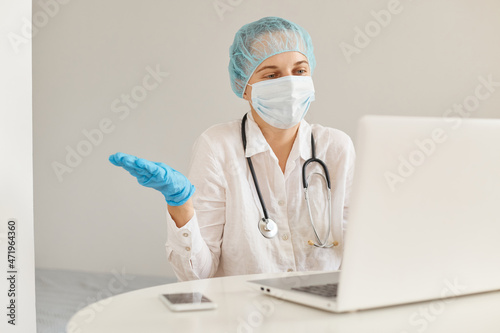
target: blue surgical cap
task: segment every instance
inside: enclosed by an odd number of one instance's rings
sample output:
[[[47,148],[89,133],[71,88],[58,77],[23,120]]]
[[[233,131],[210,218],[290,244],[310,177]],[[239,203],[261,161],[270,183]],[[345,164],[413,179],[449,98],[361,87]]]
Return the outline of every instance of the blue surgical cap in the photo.
[[[285,52],[293,51],[297,51],[305,55],[308,60],[310,68],[312,73],[316,65],[311,38],[305,29],[290,21],[277,17],[266,17],[257,21],[244,25],[236,34],[233,43],[230,48],[230,61],[228,67],[232,89],[238,97],[242,97],[246,86],[255,69],[265,60],[271,56]]]

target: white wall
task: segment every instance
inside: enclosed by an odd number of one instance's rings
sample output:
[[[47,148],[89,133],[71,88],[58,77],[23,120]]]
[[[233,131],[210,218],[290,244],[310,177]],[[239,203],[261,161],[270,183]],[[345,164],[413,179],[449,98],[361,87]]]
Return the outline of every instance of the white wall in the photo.
[[[0,332],[36,332],[35,303],[35,294],[33,208],[33,169],[32,146],[32,110],[31,49],[29,31],[29,23],[31,16],[31,1],[27,0],[0,1],[0,153],[0,256],[1,260],[0,299],[2,319],[0,323]],[[23,28],[27,33],[27,37],[23,37]],[[15,225],[8,222],[14,221]]]
[[[172,275],[163,249],[166,238],[165,211],[166,205],[160,193],[141,187],[128,173],[111,165],[107,160],[108,155],[120,151],[156,161],[162,161],[183,172],[187,171],[191,146],[198,135],[210,125],[239,118],[249,107],[232,93],[227,74],[228,50],[235,33],[242,25],[265,16],[285,17],[305,27],[312,36],[318,65],[313,76],[317,93],[307,120],[342,129],[354,137],[356,121],[363,114],[384,114],[442,116],[455,103],[473,103],[480,76],[500,82],[500,46],[498,35],[500,28],[500,2],[493,0],[466,1],[446,0],[306,1],[224,0],[210,1],[98,0],[73,0],[64,5],[42,26],[33,42],[35,198],[36,263],[38,267],[101,271],[123,268],[134,274]],[[169,75],[127,114],[113,111],[113,102],[124,94],[139,91],[148,68],[158,67]],[[97,129],[101,122],[108,123],[108,133],[99,138],[81,161],[76,161],[58,178],[53,167],[54,161],[66,166],[67,147],[84,149],[86,137],[81,131]],[[471,117],[499,117],[500,87],[496,86],[471,112]],[[382,26],[376,22],[372,13],[389,7],[393,12],[389,22]],[[369,43],[356,35],[356,28],[373,28]],[[342,42],[358,48],[349,58],[342,53]],[[218,16],[213,4],[228,9]],[[43,9],[35,3],[34,14]]]

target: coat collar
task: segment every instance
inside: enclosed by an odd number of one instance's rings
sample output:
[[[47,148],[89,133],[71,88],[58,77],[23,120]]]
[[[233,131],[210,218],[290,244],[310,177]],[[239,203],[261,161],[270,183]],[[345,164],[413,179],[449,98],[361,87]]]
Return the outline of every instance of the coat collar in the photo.
[[[256,154],[271,150],[269,145],[262,133],[259,127],[253,118],[251,111],[247,112],[247,124],[246,129],[247,141],[247,145],[245,153],[245,157],[251,157]],[[293,161],[300,156],[305,160],[311,158],[311,125],[303,119],[300,124],[296,138],[289,156],[289,160]]]

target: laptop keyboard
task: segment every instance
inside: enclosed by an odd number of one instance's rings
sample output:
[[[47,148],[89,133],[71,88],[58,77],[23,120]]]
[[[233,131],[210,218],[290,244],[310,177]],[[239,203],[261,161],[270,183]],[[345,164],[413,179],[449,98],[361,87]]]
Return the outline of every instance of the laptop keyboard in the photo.
[[[328,283],[330,284],[315,285],[292,288],[292,290],[300,291],[309,293],[325,297],[336,297],[337,295],[338,284]]]

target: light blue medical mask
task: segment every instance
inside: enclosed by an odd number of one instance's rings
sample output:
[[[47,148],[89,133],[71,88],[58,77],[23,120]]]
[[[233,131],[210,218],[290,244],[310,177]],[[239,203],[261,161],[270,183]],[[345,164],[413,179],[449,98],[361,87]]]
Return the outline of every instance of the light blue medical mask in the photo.
[[[251,85],[252,89],[251,96],[251,103],[254,109],[265,122],[274,127],[282,129],[288,129],[298,124],[304,117],[307,112],[311,102],[315,100],[315,92],[313,82],[311,76],[297,76],[291,75],[275,79],[271,79],[258,82]]]

